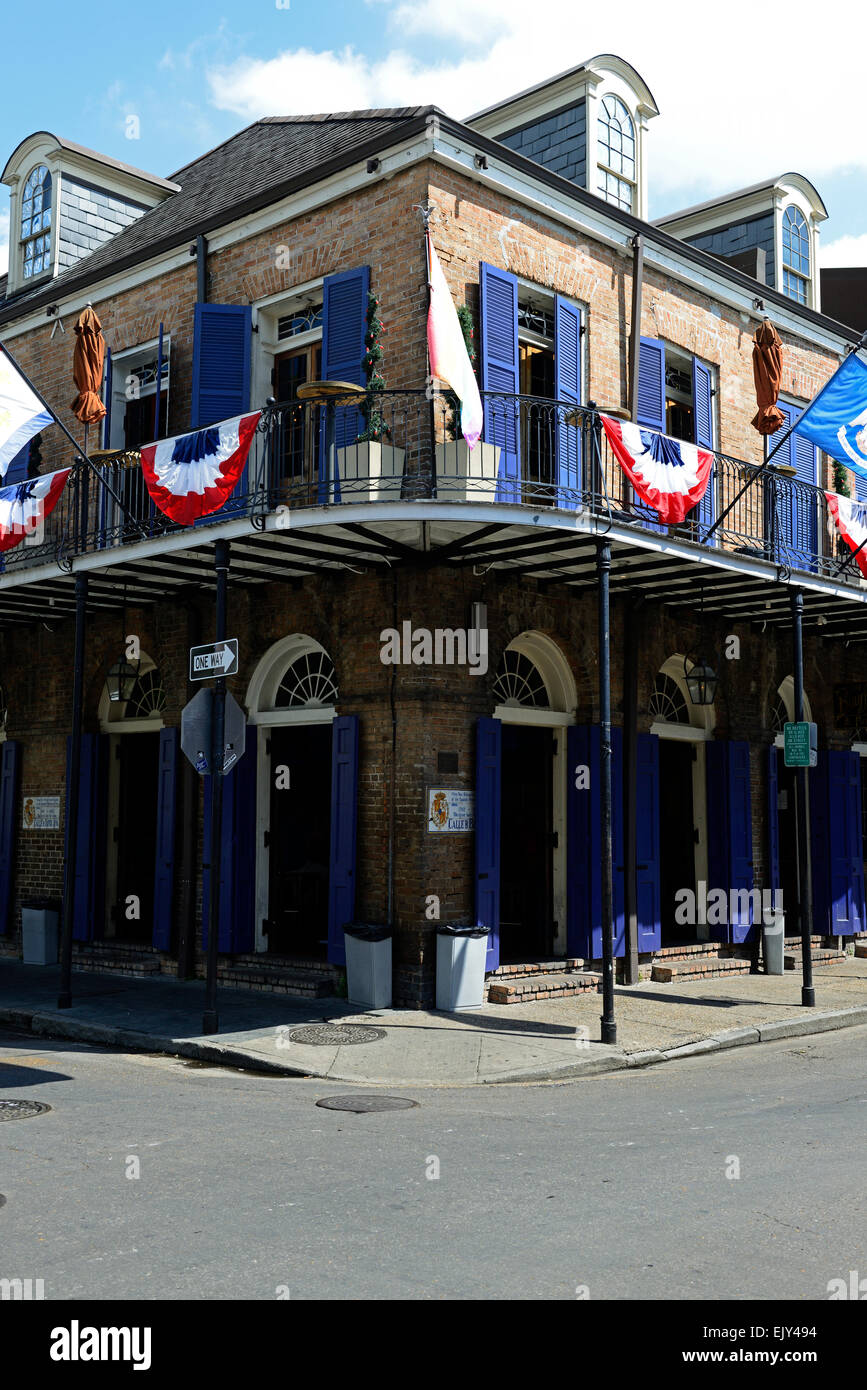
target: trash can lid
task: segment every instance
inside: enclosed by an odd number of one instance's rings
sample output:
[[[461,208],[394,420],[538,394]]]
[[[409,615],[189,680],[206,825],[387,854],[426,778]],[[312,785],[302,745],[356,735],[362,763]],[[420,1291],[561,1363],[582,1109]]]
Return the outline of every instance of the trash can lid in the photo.
[[[480,938],[489,934],[490,930],[484,923],[469,924],[451,923],[442,923],[437,926],[436,930],[438,934],[450,936],[465,936],[475,938]]]
[[[376,942],[391,938],[392,930],[388,925],[354,922],[344,924],[343,929],[344,933],[357,939],[372,942]]]

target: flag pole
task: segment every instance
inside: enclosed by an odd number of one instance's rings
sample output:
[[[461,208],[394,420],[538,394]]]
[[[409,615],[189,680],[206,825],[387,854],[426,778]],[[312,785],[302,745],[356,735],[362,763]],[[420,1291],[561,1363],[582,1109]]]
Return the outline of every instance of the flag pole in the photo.
[[[112,487],[103,477],[87,453],[81,446],[64,423],[59,418],[49,403],[26,374],[7,345],[3,342],[0,346],[22,379],[45,408],[73,446],[75,453],[93,472],[102,485],[120,508],[126,520],[136,527],[144,539],[148,538],[146,528],[131,516],[127,507]]]
[[[796,421],[792,423],[758,467],[755,474],[746,482],[712,525],[704,536],[703,543],[707,544],[710,537],[717,529],[749,488],[753,486],[759,475],[766,469],[774,456],[789,439],[834,381],[851,354],[858,351],[867,344],[867,331],[858,343],[850,346],[842,362],[814,398],[806,406]]]

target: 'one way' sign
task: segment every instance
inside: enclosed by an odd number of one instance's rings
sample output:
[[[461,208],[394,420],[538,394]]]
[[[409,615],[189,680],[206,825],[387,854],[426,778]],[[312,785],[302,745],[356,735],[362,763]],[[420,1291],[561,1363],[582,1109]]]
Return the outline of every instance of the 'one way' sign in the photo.
[[[236,675],[238,668],[238,639],[225,639],[207,645],[192,647],[190,651],[190,659],[189,680],[194,681]]]

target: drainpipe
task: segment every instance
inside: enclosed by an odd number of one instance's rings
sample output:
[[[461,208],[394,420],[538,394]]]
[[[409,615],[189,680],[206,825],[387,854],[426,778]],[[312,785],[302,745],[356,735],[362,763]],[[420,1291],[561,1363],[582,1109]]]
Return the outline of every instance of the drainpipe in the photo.
[[[208,247],[207,240],[204,235],[200,234],[196,237],[195,249],[197,278],[197,302],[206,303],[208,298],[207,289],[207,261]]]
[[[811,942],[813,920],[812,876],[808,838],[808,769],[800,766],[797,770],[797,825],[800,923],[802,943],[802,1006],[811,1007],[815,1005],[815,993],[812,976]],[[795,722],[802,722],[804,718],[803,656],[802,620],[803,612],[803,594],[799,590],[790,594],[793,623],[794,686]]]
[[[603,1012],[601,1018],[601,1043],[616,1044],[616,1025],[614,1017],[613,893],[612,780],[610,657],[610,604],[609,584],[611,565],[611,543],[607,539],[598,543],[597,555],[599,668],[601,813],[602,861],[601,865],[603,972]]]
[[[624,693],[623,697],[624,719],[623,743],[624,749],[623,783],[625,908],[626,952],[625,963],[625,984],[637,984],[639,979],[637,916],[637,716],[638,694],[638,650],[641,632],[640,619],[645,603],[644,596],[638,596],[627,609],[624,651]]]

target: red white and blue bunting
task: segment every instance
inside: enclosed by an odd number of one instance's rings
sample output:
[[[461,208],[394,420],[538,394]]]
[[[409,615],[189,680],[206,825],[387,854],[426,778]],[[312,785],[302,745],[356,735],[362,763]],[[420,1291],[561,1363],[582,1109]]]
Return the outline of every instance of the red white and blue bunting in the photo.
[[[189,525],[202,517],[216,512],[225,504],[241,477],[261,412],[255,412],[227,420],[204,429],[144,446],[141,450],[141,466],[149,493],[158,508],[172,520]]]
[[[665,525],[678,524],[701,501],[709,483],[713,461],[713,453],[690,443],[672,438],[634,423],[617,420],[602,414],[600,418],[615,455],[641,501],[658,512],[660,522]]]
[[[39,542],[41,525],[57,504],[71,470],[67,468],[0,489],[0,552],[8,551],[18,545],[28,536]]]
[[[867,579],[867,546],[859,551],[858,547],[867,542],[867,502],[858,502],[832,492],[825,492],[829,513],[829,531],[832,531],[831,520],[850,550],[859,552],[855,555],[855,561],[863,576]]]

